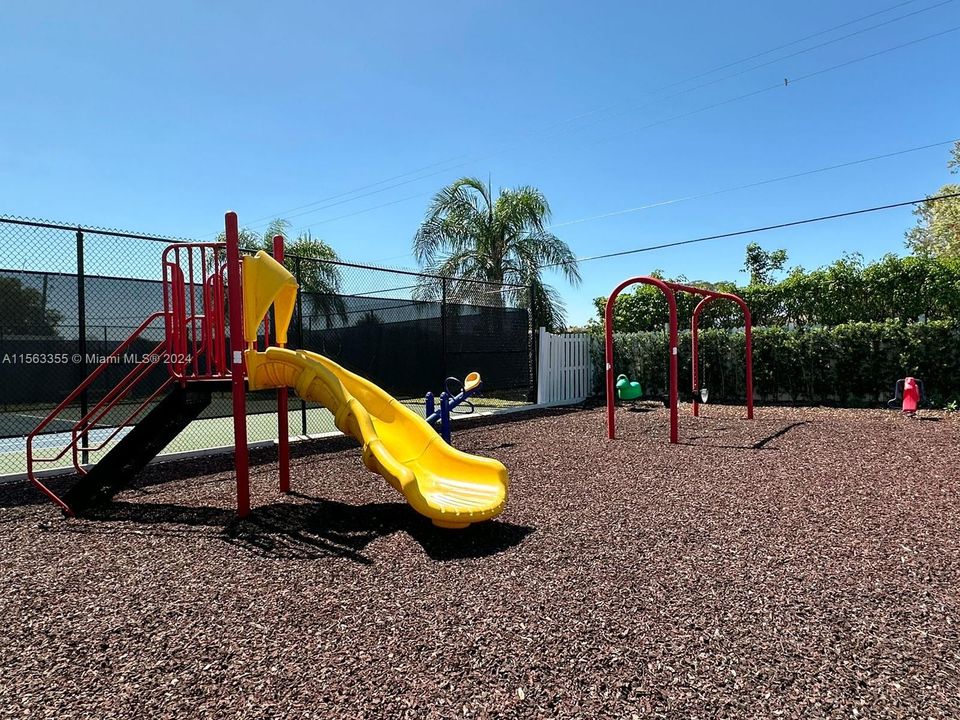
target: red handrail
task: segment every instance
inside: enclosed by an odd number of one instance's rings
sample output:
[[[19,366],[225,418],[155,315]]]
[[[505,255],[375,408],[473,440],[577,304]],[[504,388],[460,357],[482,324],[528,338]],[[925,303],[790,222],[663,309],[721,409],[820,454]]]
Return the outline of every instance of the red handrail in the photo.
[[[119,404],[121,399],[128,393],[116,392],[119,387],[113,389],[114,397],[109,401],[103,398],[95,409],[102,409],[101,413],[94,418],[91,411],[74,425],[72,430],[74,449],[74,467],[83,475],[86,471],[77,463],[76,456],[77,450],[95,452],[100,450],[137,416],[139,412],[169,387],[174,378],[166,378],[154,392],[120,423],[114,426],[114,432],[99,445],[77,446],[78,433],[82,436],[111,410]],[[148,359],[141,362],[127,377],[132,379],[127,390],[129,390],[155,367],[157,363]],[[150,355],[156,355],[156,351]]]
[[[116,405],[116,400],[140,380],[152,366],[157,364],[159,353],[163,346],[162,342],[156,346],[138,362],[130,372],[113,388],[100,399],[73,427],[74,431],[82,430],[85,425],[93,425],[100,421],[106,413]],[[98,415],[96,411],[101,411]]]
[[[86,472],[80,465],[77,455],[78,431],[89,431],[90,427],[84,423],[91,414],[100,408],[100,402],[71,428],[71,440],[59,453],[52,457],[35,457],[33,444],[36,437],[67,408],[111,365],[116,364],[116,361],[149,326],[160,317],[165,317],[164,313],[158,312],[151,315],[96,368],[28,434],[26,439],[27,473],[29,481],[45,494],[67,514],[73,516],[73,511],[65,502],[38,479],[35,470],[35,465],[39,463],[52,463],[61,459],[68,451],[72,449],[74,467],[81,473]],[[114,404],[119,396],[115,395]]]

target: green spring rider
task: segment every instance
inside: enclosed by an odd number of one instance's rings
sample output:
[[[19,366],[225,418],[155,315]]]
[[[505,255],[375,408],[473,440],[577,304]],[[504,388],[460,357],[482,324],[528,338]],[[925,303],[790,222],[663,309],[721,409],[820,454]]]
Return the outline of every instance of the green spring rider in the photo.
[[[642,389],[639,381],[630,381],[626,375],[622,374],[618,376],[616,383],[616,392],[619,400],[638,400],[642,395]]]

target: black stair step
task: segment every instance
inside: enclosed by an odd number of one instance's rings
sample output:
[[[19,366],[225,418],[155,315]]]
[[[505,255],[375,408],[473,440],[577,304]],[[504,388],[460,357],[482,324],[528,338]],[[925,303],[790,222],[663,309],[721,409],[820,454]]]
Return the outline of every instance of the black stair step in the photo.
[[[214,388],[212,384],[195,383],[184,388],[177,385],[104,456],[65,496],[65,501],[77,514],[107,501],[127,484],[191,422],[210,404]]]

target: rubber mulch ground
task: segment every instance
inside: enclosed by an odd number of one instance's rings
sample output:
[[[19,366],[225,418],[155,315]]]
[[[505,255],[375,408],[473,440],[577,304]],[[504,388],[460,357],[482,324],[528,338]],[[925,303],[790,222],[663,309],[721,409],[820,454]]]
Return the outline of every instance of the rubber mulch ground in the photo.
[[[345,441],[301,447],[293,463],[295,497],[277,498],[274,464],[254,467],[256,510],[248,523],[234,521],[232,475],[222,459],[156,466],[95,520],[65,520],[29,486],[0,487],[0,619],[0,717],[583,718],[960,717],[960,507],[957,416],[910,420],[891,412],[759,408],[756,422],[737,420],[736,409],[708,406],[706,419],[682,418],[680,446],[667,444],[667,411],[618,412],[622,440],[605,441],[603,410],[552,411],[513,422],[454,430],[458,447],[502,460],[511,472],[511,495],[503,517],[462,532],[437,530],[410,510],[381,479],[364,471],[355,448]]]

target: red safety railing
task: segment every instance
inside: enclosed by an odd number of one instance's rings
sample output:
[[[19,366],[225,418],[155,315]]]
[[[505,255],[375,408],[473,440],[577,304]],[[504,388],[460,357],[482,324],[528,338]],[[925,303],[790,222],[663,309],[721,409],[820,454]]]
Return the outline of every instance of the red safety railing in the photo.
[[[171,245],[163,253],[163,311],[152,314],[108,356],[52,411],[42,420],[26,438],[27,473],[30,482],[69,515],[74,515],[70,506],[39,479],[38,466],[58,463],[69,453],[73,467],[79,475],[87,473],[82,460],[90,453],[103,451],[124,429],[135,424],[149,407],[175,383],[227,378],[230,374],[227,356],[225,273],[225,243],[192,243]],[[129,364],[126,354],[137,341],[143,341],[161,320],[164,338],[152,346],[134,363],[132,369],[85,413],[76,421],[64,419],[76,401],[113,365]],[[64,445],[50,455],[37,454],[36,441],[39,436],[61,433],[66,436]],[[131,394],[148,378],[156,377],[152,371],[166,367],[166,375],[147,396],[130,402]],[[124,403],[129,403],[133,409],[118,422],[104,423],[111,411]],[[47,430],[55,422],[69,423],[70,431]],[[92,445],[89,439],[100,424],[104,434]]]
[[[138,340],[160,319],[165,317],[165,313],[155,313],[150,316],[96,368],[52,411],[42,420],[26,438],[27,472],[30,482],[40,490],[66,513],[72,515],[72,510],[61,498],[40,481],[37,472],[37,465],[58,463],[69,451],[74,469],[81,474],[87,473],[80,460],[82,454],[101,449],[125,427],[134,421],[145,408],[174,381],[172,377],[165,378],[155,392],[138,404],[122,423],[113,428],[109,438],[95,447],[88,446],[87,441],[98,422],[154,370],[161,366],[155,359],[161,357],[166,345],[166,338],[158,343],[135,364],[125,377],[85,414],[71,424],[68,441],[56,454],[49,456],[37,456],[35,449],[35,441],[54,421],[67,422],[61,418],[79,398],[108,368],[119,363],[134,342]]]
[[[185,243],[168,246],[162,256],[164,278],[164,313],[167,318],[167,334],[170,351],[167,360],[171,376],[183,383],[189,380],[223,379],[231,376],[227,359],[227,336],[225,322],[227,305],[225,243]]]
[[[247,347],[243,337],[241,276],[242,267],[237,216],[233,212],[226,214],[226,243],[185,243],[168,246],[162,256],[163,310],[150,316],[27,436],[28,479],[69,516],[74,511],[37,477],[38,465],[60,462],[69,452],[74,467],[79,474],[87,472],[81,461],[90,452],[102,451],[127,427],[136,423],[146,409],[174,384],[230,379],[232,385],[238,516],[245,517],[250,511],[249,476],[247,455],[244,353]],[[35,451],[35,442],[55,420],[67,422],[61,418],[104,372],[152,328],[161,319],[164,339],[142,358],[117,385],[110,389],[92,408],[72,424],[65,446],[53,455],[40,457]],[[153,368],[166,367],[166,375],[146,397],[130,403],[133,408],[121,421],[105,428],[95,444],[89,442],[93,428],[105,421],[110,411],[127,401]],[[278,390],[278,426],[281,492],[290,492],[287,414],[288,391],[283,388]],[[262,319],[264,348],[270,345],[270,313]],[[283,237],[274,237],[273,252],[278,260],[283,261]],[[252,347],[258,346],[258,338],[254,338]]]

